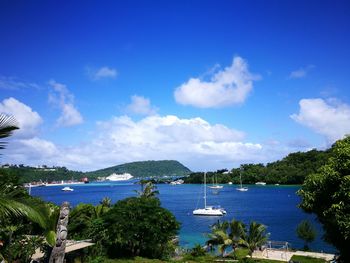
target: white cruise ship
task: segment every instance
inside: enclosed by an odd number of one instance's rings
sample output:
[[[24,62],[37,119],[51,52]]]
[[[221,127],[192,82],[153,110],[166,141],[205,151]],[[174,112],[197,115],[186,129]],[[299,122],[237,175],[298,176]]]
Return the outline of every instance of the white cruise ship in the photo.
[[[106,176],[106,180],[111,181],[123,181],[128,180],[134,177],[130,174],[128,173],[118,174],[114,173],[112,174],[107,177]]]

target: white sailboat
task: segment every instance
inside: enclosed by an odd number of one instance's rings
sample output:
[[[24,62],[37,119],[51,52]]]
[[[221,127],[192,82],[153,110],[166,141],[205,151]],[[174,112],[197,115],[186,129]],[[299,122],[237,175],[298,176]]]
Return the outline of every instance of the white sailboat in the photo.
[[[216,189],[221,189],[224,187],[222,185],[218,185],[217,182],[217,177],[216,180],[215,184],[214,182],[214,177],[213,180],[213,185],[211,186],[209,186],[209,188],[214,189],[218,190]]]
[[[204,208],[195,209],[193,212],[193,215],[204,216],[222,216],[227,213],[226,212],[224,209],[218,206],[207,206],[206,197],[206,173],[204,173]]]
[[[248,187],[243,187],[242,183],[241,172],[240,173],[240,187],[238,188],[236,188],[236,190],[244,192],[244,191],[248,191]]]

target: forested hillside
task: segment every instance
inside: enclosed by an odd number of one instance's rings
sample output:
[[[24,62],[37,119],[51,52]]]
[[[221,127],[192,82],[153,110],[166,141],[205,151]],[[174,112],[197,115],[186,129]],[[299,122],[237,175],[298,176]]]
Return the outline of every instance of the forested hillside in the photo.
[[[175,176],[184,176],[185,183],[203,183],[203,173],[193,173],[179,162],[170,160],[163,161],[148,161],[128,163],[90,172],[85,172],[71,171],[64,167],[44,168],[38,168],[23,166],[12,166],[0,169],[0,174],[14,174],[19,176],[20,182],[43,181],[72,180],[70,179],[79,180],[84,177],[88,177],[90,181],[94,180],[98,177],[105,177],[113,173],[129,173],[136,177],[152,177]],[[307,174],[314,173],[324,164],[330,155],[329,151],[324,151],[312,150],[307,152],[300,152],[292,153],[281,160],[265,164],[242,164],[239,168],[235,168],[230,171],[224,169],[207,173],[208,183],[215,181],[219,183],[229,183],[227,182],[239,183],[239,174],[241,171],[243,183],[255,183],[259,181],[263,181],[270,184],[302,184]]]
[[[188,168],[181,164],[180,162],[172,160],[164,160],[160,161],[145,161],[128,163],[107,168],[91,172],[85,174],[90,178],[105,177],[113,173],[129,173],[135,177],[150,177],[155,176],[153,177],[172,176],[184,176],[189,174],[192,172]]]
[[[167,160],[162,161],[149,161],[128,163],[107,168],[91,172],[82,172],[69,170],[65,167],[42,167],[38,168],[21,165],[16,165],[6,166],[6,168],[0,168],[0,174],[11,175],[17,175],[21,183],[36,181],[50,182],[64,180],[80,180],[84,177],[88,177],[90,181],[97,179],[97,177],[105,177],[113,173],[129,173],[136,177],[151,177],[174,176],[185,176],[191,173],[189,169],[177,161]]]
[[[79,180],[86,175],[82,172],[69,170],[65,167],[40,168],[32,167],[22,165],[16,166],[18,165],[14,165],[4,168],[0,168],[0,174],[10,175],[14,175],[18,176],[20,183],[23,183],[35,181],[39,181],[48,182],[64,180]]]
[[[298,152],[290,154],[281,160],[263,165],[265,164],[244,164],[239,167],[241,168],[235,168],[230,171],[220,170],[215,172],[207,172],[207,178],[209,183],[215,179],[220,183],[229,183],[227,182],[239,183],[239,175],[241,171],[243,183],[249,184],[261,181],[271,184],[302,184],[305,178],[308,174],[315,173],[326,162],[329,157],[330,153],[329,151],[319,151],[315,149],[307,152]],[[203,183],[203,173],[192,173],[189,177],[185,178],[184,177],[185,183]]]

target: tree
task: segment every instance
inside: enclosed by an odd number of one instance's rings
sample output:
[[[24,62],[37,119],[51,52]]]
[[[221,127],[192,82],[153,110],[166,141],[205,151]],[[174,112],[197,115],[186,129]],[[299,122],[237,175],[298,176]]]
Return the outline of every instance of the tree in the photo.
[[[253,252],[258,248],[265,244],[268,240],[268,236],[266,232],[266,227],[263,225],[254,221],[250,223],[249,227],[249,231],[243,237],[242,244],[249,249],[249,255],[252,257]]]
[[[106,240],[103,241],[104,246],[107,250],[109,256],[113,257],[120,256],[141,256],[153,258],[162,258],[168,254],[171,247],[170,243],[178,232],[179,228],[179,224],[172,213],[161,207],[158,198],[131,197],[117,202],[102,218],[107,235]]]
[[[90,228],[95,220],[100,218],[110,210],[110,202],[111,202],[110,198],[104,198],[100,201],[100,205],[93,206],[92,204],[79,204],[71,211],[69,219],[68,230],[68,234],[70,238],[79,239],[83,239],[94,238],[90,235],[91,231]]]
[[[219,221],[211,227],[212,232],[208,235],[210,239],[205,243],[208,245],[213,246],[211,245],[217,246],[220,253],[222,257],[226,256],[226,249],[231,247],[232,251],[230,254],[234,254],[237,247],[242,243],[242,239],[245,234],[245,227],[243,223],[239,221],[233,219],[231,222],[225,221],[221,223]]]
[[[342,262],[350,262],[350,232],[350,137],[346,136],[345,138],[334,143],[329,151],[331,155],[326,164],[319,169],[318,173],[311,174],[306,179],[302,187],[297,193],[303,198],[300,207],[307,212],[314,213],[323,226],[325,232],[324,236],[325,240],[333,244],[339,250]]]
[[[9,176],[1,175],[0,173],[0,226],[3,220],[9,217],[26,217],[33,221],[38,223],[42,226],[46,225],[42,214],[35,208],[36,204],[34,204],[29,200],[28,196],[22,187],[18,185],[18,178],[10,178]],[[14,117],[3,114],[0,114],[0,139],[6,138],[11,136],[14,130],[19,129],[18,124]],[[0,141],[0,149],[4,149],[6,145],[6,142]]]
[[[212,228],[212,232],[208,235],[209,239],[206,243],[207,245],[212,246],[217,246],[218,250],[220,253],[222,257],[226,256],[226,249],[232,246],[232,241],[230,238],[228,232],[227,234],[228,228],[228,222],[224,222],[224,223],[218,226],[219,225],[214,225]],[[218,224],[220,224],[219,221]]]
[[[303,240],[304,240],[305,244],[304,245],[304,250],[309,250],[309,248],[308,243],[313,242],[316,236],[316,232],[309,221],[305,220],[303,220],[297,227],[296,231],[299,238]]]
[[[111,207],[111,201],[112,203],[111,198],[108,197],[104,197],[100,202],[100,204],[104,207]]]
[[[159,191],[155,189],[157,189],[157,188],[152,182],[148,182],[145,184],[144,185],[142,181],[141,183],[142,191],[135,191],[138,193],[139,197],[152,198],[156,197],[159,193]]]

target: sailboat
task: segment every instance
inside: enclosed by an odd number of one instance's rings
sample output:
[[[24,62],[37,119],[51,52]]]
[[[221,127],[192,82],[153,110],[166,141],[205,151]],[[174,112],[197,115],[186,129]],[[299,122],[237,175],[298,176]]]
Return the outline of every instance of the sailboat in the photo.
[[[224,209],[219,206],[207,206],[206,197],[207,199],[206,192],[206,173],[204,173],[204,208],[201,208],[193,210],[193,215],[204,216],[222,216],[227,213],[226,212]]]
[[[236,190],[244,192],[242,191],[248,191],[248,187],[243,187],[242,184],[241,171],[240,174],[240,187],[238,188],[236,188]]]
[[[222,186],[217,184],[217,177],[216,180],[215,184],[214,182],[214,177],[213,180],[213,185],[211,186],[209,186],[209,188],[214,189],[221,189],[224,187]]]

